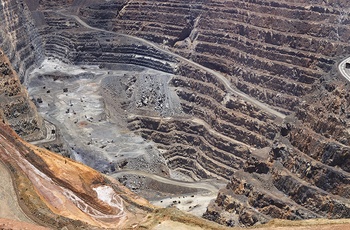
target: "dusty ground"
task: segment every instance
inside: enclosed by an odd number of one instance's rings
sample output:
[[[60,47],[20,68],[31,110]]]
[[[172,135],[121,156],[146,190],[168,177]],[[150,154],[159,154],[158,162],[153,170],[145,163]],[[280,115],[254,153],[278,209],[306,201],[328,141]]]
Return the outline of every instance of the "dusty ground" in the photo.
[[[316,226],[301,226],[283,227],[273,227],[257,228],[257,230],[268,230],[272,229],[279,230],[348,230],[350,229],[350,225],[348,224],[336,224],[332,225]]]
[[[203,229],[197,226],[189,226],[185,224],[172,221],[165,221],[152,228],[155,230],[161,230],[165,229],[170,230],[198,230]]]
[[[5,229],[8,230],[12,229],[15,230],[20,230],[24,229],[33,230],[48,230],[48,228],[42,227],[37,225],[24,222],[16,221],[11,218],[12,219],[8,219],[0,218],[0,229],[5,230]]]
[[[228,228],[226,229],[237,230],[244,229],[265,230],[317,230],[349,230],[350,228],[350,224],[333,224],[315,225],[316,221],[314,219],[313,224],[310,222],[311,225],[307,226],[270,226],[255,228]],[[172,221],[165,221],[152,228],[155,230],[160,230],[164,229],[173,230],[196,230],[203,229],[197,226],[189,226],[185,224]],[[300,223],[298,223],[302,225],[304,224]]]
[[[268,230],[272,229],[281,230],[331,230],[349,230],[350,228],[350,220],[346,219],[334,220],[321,219],[317,220],[310,220],[298,221],[292,222],[294,221],[278,220],[274,220],[267,224],[263,227],[259,227],[253,228],[251,229],[262,230]]]
[[[146,198],[153,204],[157,206],[165,208],[168,207],[175,207],[183,211],[187,212],[196,216],[202,216],[206,209],[210,201],[216,198],[219,189],[225,186],[225,183],[220,181],[214,180],[205,180],[197,182],[191,181],[182,181],[166,178],[160,176],[147,173],[140,171],[130,171],[127,170],[114,173],[110,176],[121,178],[126,175],[134,175],[141,176],[145,181],[150,179],[153,180],[151,184],[157,183],[158,191],[162,192],[167,191],[167,187],[171,187],[169,189],[173,190],[173,194],[167,193],[168,197],[166,196],[160,196],[154,195],[156,192],[152,195],[150,194],[144,193],[145,198]],[[187,192],[185,188],[192,189]],[[157,185],[153,185],[154,187]]]
[[[12,181],[11,176],[8,172],[8,170],[5,165],[1,162],[0,163],[0,173],[1,177],[0,184],[0,218],[4,218],[25,222],[32,223],[34,222],[27,217],[19,206],[17,196],[13,186],[13,182]],[[0,226],[1,228],[1,223]]]
[[[68,66],[56,60],[46,60],[39,69],[35,70],[30,76],[29,90],[36,100],[42,100],[42,102],[38,103],[40,112],[44,118],[50,121],[58,127],[61,132],[64,139],[68,144],[71,149],[72,158],[101,171],[106,173],[111,172],[127,164],[127,167],[141,168],[146,171],[158,173],[163,173],[159,170],[165,165],[164,160],[160,157],[158,152],[154,149],[153,143],[145,141],[140,137],[129,133],[126,127],[126,110],[118,109],[113,105],[113,116],[106,109],[108,105],[104,102],[109,99],[115,103],[120,103],[119,96],[113,95],[109,98],[103,98],[101,86],[101,82],[109,85],[105,87],[113,87],[113,82],[108,78],[115,78],[120,79],[130,74],[130,71],[111,71],[101,70],[96,66],[81,67],[75,66]],[[147,72],[138,73],[151,76],[157,73],[145,71]],[[166,167],[162,170],[168,171]],[[117,116],[119,119],[112,119]]]

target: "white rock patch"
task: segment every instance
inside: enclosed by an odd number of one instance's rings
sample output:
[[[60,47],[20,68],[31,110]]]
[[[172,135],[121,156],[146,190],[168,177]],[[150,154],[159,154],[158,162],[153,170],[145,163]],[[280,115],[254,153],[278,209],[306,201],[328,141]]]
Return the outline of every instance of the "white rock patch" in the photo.
[[[123,206],[122,201],[118,196],[112,188],[108,186],[99,186],[101,187],[93,188],[93,190],[97,193],[98,199],[108,204],[112,207],[119,208],[117,209],[123,210]]]

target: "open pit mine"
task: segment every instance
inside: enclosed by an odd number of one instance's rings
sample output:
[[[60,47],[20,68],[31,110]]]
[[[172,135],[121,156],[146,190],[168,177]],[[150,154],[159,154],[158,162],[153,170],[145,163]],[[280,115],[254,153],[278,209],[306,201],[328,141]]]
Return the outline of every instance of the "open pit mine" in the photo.
[[[250,227],[265,230],[277,227],[284,230],[297,229],[337,230],[350,228],[350,2],[345,0],[167,0],[0,0],[0,229],[236,229]]]

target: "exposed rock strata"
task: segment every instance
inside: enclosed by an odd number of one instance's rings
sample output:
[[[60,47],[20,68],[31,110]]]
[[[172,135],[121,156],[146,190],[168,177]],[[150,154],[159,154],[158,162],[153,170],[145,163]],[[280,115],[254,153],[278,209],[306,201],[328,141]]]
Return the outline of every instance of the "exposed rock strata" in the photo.
[[[207,217],[228,225],[250,225],[268,220],[272,217],[294,219],[326,216],[331,218],[348,217],[348,194],[342,190],[348,187],[348,150],[347,103],[346,94],[337,92],[340,86],[325,85],[313,98],[309,97],[335,65],[337,57],[349,53],[349,46],[346,42],[349,35],[346,7],[348,3],[315,2],[311,5],[307,1],[287,2],[264,1],[198,2],[189,1],[185,3],[165,2],[135,1],[127,5],[115,18],[114,30],[131,34],[168,46],[176,52],[214,70],[227,74],[227,78],[240,90],[273,106],[278,107],[286,114],[296,111],[297,121],[290,126],[266,128],[260,123],[254,123],[251,117],[243,121],[240,114],[238,121],[239,129],[235,127],[235,119],[229,118],[230,124],[223,123],[228,110],[227,96],[220,89],[220,85],[212,86],[213,81],[198,77],[199,73],[192,69],[185,74],[180,68],[179,76],[174,77],[172,81],[182,102],[184,112],[202,120],[216,131],[226,136],[257,148],[271,145],[276,129],[281,129],[280,135],[287,137],[277,141],[287,142],[283,148],[273,148],[267,162],[256,163],[258,168],[247,166],[245,173],[234,170],[235,164],[229,174],[216,170],[221,177],[233,176],[227,190],[220,194],[216,203],[219,211],[215,214],[215,208],[209,209]],[[156,125],[146,117],[140,121],[132,120],[132,129],[140,131],[142,135],[158,142],[170,157],[169,164],[175,158],[178,165],[183,164],[202,169],[197,171],[198,177],[212,175],[212,171],[221,163],[228,165],[221,159],[230,159],[226,156],[217,159],[219,153],[211,146],[209,153],[204,151],[202,133],[209,132],[204,129],[193,136],[193,130],[188,131],[185,127],[163,129],[162,124],[171,122],[164,120]],[[92,25],[97,22],[94,17],[99,11],[98,6],[80,10],[81,14]],[[277,195],[274,201],[270,196],[265,206],[263,199],[271,192],[260,189],[265,183],[269,183]],[[226,193],[233,197],[240,195],[240,199],[234,198],[233,204],[222,200]],[[247,188],[243,191],[235,189],[242,184],[242,180],[247,180]],[[259,175],[268,173],[268,176],[258,178],[260,184],[250,182]],[[263,164],[268,172],[255,172]],[[205,156],[196,161],[190,158],[195,155]],[[335,98],[329,95],[334,89],[339,95]],[[221,149],[224,145],[214,143],[215,148]],[[234,162],[247,162],[247,157],[243,157],[244,161],[238,159]],[[337,209],[336,214],[328,213],[333,208]],[[288,202],[280,197],[289,196]],[[235,212],[239,214],[237,218],[232,217]],[[323,105],[318,107],[320,98]],[[221,106],[226,103],[224,111]],[[231,149],[234,156],[237,152]],[[206,164],[214,166],[202,167]],[[250,152],[242,155],[249,156]],[[188,79],[188,75],[195,79]]]
[[[17,72],[22,82],[24,81],[25,72],[31,67],[42,60],[43,56],[43,49],[42,47],[43,43],[34,24],[33,18],[28,6],[24,0],[12,1],[14,0],[2,0],[0,6],[0,16],[1,20],[0,31],[0,47],[9,58],[14,68]]]
[[[27,92],[21,84],[19,79],[16,73],[13,69],[9,61],[2,51],[0,49],[0,112],[7,121],[16,132],[24,138],[28,140],[32,140],[39,139],[43,138],[46,133],[42,118],[38,115],[35,106],[32,101],[29,100]]]
[[[215,76],[185,63],[181,63],[177,58],[156,48],[137,40],[111,33],[98,31],[92,31],[66,16],[52,12],[44,12],[45,22],[40,28],[45,44],[45,52],[48,57],[57,58],[68,63],[97,65],[101,68],[111,68],[117,64],[131,64],[151,68],[176,75],[171,78],[171,85],[175,90],[180,101],[181,109],[169,109],[165,106],[167,102],[159,96],[156,103],[151,102],[152,95],[146,96],[141,102],[139,111],[134,111],[136,119],[129,120],[129,127],[134,131],[141,134],[145,138],[150,139],[158,143],[160,148],[168,151],[164,155],[172,169],[178,170],[187,174],[196,179],[215,177],[228,180],[234,171],[239,168],[251,149],[268,146],[272,141],[278,128],[273,123],[274,117],[262,111],[254,105],[237,96],[226,94],[224,84]],[[189,117],[194,116],[202,123],[206,124],[207,135],[199,140],[198,147],[194,148],[192,140],[197,135],[203,135],[199,130],[191,137],[186,136],[181,125],[173,129],[169,137],[178,132],[178,138],[166,141],[167,135],[171,130],[164,127],[165,133],[156,134],[153,126],[140,127],[137,122],[147,123],[151,122],[148,117],[144,116],[153,104],[156,111],[148,114],[167,116],[172,115],[183,117],[185,126],[192,123]],[[180,157],[180,153],[175,149],[187,149],[188,154],[194,154],[189,161],[187,153]],[[223,167],[222,171],[217,171],[217,167]],[[127,88],[136,88],[127,84]],[[126,105],[130,102],[126,101],[121,104]],[[137,87],[134,91],[143,90]],[[192,166],[187,167],[185,161]],[[167,144],[170,148],[163,148]],[[93,22],[91,26],[97,26]],[[210,169],[204,169],[210,165]],[[228,139],[222,137],[227,135]],[[214,112],[206,112],[210,110]]]
[[[347,9],[349,3],[332,1],[293,1],[234,1],[188,1],[182,2],[170,1],[143,1],[95,3],[87,0],[88,8],[73,0],[73,7],[77,7],[78,15],[93,27],[135,35],[150,40],[202,65],[222,73],[234,87],[287,115],[295,113],[295,117],[290,116],[284,124],[279,124],[273,116],[241,97],[227,93],[224,83],[212,74],[186,62],[181,62],[169,54],[141,42],[111,33],[85,27],[71,17],[50,10],[54,4],[50,2],[41,2],[40,9],[46,10],[37,21],[45,46],[45,54],[50,57],[57,58],[68,63],[97,65],[101,68],[112,68],[116,64],[129,64],[151,68],[173,74],[170,84],[176,91],[181,107],[170,119],[162,117],[161,109],[148,111],[146,115],[139,111],[127,121],[129,128],[143,137],[154,141],[162,149],[170,167],[186,174],[196,180],[213,177],[228,180],[227,188],[221,191],[216,201],[209,207],[205,217],[223,224],[248,226],[267,221],[272,218],[303,219],[323,217],[336,218],[349,217],[349,209],[348,124],[346,88],[342,88],[340,81],[321,83],[336,63],[338,57],[350,53]],[[148,110],[148,103],[145,99],[139,106]],[[112,7],[116,9],[115,13],[101,13]],[[271,147],[263,158],[261,148]],[[60,6],[69,6],[68,1]]]
[[[207,2],[203,1],[171,2],[158,2],[154,5],[152,1],[134,1],[124,6],[121,12],[108,20],[114,20],[113,25],[105,24],[108,28],[113,30],[136,35],[152,41],[169,46],[179,53],[215,70],[228,74],[233,84],[243,91],[267,103],[281,107],[292,111],[299,103],[300,96],[307,94],[322,75],[331,69],[335,62],[333,57],[348,54],[350,47],[346,42],[349,35],[349,31],[346,26],[348,22],[345,10],[348,4],[344,2],[335,4],[330,3],[314,2],[312,6],[308,2],[300,1],[293,3],[269,1],[242,1],[238,0],[226,2],[221,1]],[[81,8],[80,13],[91,24],[98,24],[99,6]]]

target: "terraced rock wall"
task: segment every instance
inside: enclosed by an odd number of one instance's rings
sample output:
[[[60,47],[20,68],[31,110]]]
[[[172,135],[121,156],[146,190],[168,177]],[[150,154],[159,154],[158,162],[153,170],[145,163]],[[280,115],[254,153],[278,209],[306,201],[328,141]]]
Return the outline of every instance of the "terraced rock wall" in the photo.
[[[51,2],[42,1],[43,16],[39,29],[44,42],[45,55],[75,64],[96,64],[102,68],[116,64],[129,64],[151,68],[173,74],[168,86],[174,89],[182,109],[168,117],[162,117],[160,111],[151,111],[159,116],[148,116],[141,112],[129,117],[128,127],[145,138],[155,141],[171,168],[186,174],[196,180],[204,178],[217,178],[229,181],[227,186],[209,207],[205,217],[225,225],[240,225],[249,226],[276,218],[296,219],[349,217],[349,195],[348,140],[347,89],[339,77],[329,75],[338,60],[350,52],[347,8],[350,4],[345,1],[278,1],[268,0],[246,1],[241,0],[223,1],[157,1],[138,0],[97,3],[89,0],[87,6],[74,0],[72,6],[77,7],[79,17],[91,26],[85,26],[72,16],[50,10]],[[153,46],[142,41],[116,33],[124,33],[144,38],[159,45]],[[281,121],[284,116],[277,117],[269,109],[273,109],[290,116]],[[265,103],[270,107],[256,104],[249,96]],[[172,54],[164,49],[180,54],[184,59]],[[248,96],[235,92],[236,88]]]
[[[158,118],[152,118],[140,116],[129,121],[129,127],[133,130],[141,133],[145,138],[149,138],[158,143],[160,148],[165,151],[164,155],[171,167],[189,175],[196,179],[216,177],[222,179],[228,180],[236,170],[240,169],[254,148],[263,148],[270,145],[278,129],[272,116],[261,111],[252,104],[238,97],[226,95],[223,85],[213,76],[207,73],[196,70],[188,66],[184,66],[180,68],[181,74],[173,77],[172,83],[180,100],[184,114],[171,120]]]
[[[350,53],[349,36],[348,2],[342,1],[251,1],[233,0],[235,1],[160,1],[134,1],[127,4],[115,15],[113,27],[110,22],[104,26],[119,32],[139,36],[167,47],[173,51],[204,66],[222,73],[238,89],[268,104],[285,114],[296,114],[286,119],[284,125],[269,128],[256,122],[250,117],[243,119],[242,106],[227,100],[226,90],[215,82],[205,79],[206,74],[190,70],[183,74],[185,68],[180,68],[179,76],[175,76],[172,81],[182,102],[184,112],[203,121],[220,134],[259,149],[255,151],[251,148],[246,152],[237,151],[235,147],[230,148],[236,159],[231,158],[232,164],[228,164],[228,155],[218,158],[220,152],[213,148],[200,156],[210,156],[212,161],[217,160],[214,167],[204,167],[209,161],[204,158],[188,161],[199,152],[193,146],[203,152],[204,139],[198,139],[201,133],[209,132],[205,128],[200,131],[194,129],[178,128],[187,130],[179,141],[180,132],[175,132],[173,127],[163,128],[164,121],[151,125],[145,125],[146,121],[137,121],[137,128],[146,136],[163,143],[170,156],[179,158],[178,165],[185,163],[192,169],[198,163],[205,169],[223,168],[217,173],[223,178],[232,178],[226,189],[219,194],[217,199],[208,209],[205,217],[227,225],[251,225],[274,218],[300,219],[322,217],[336,218],[349,216],[349,203],[347,189],[349,185],[348,162],[348,98],[340,76],[328,74],[335,68],[338,60]],[[98,6],[81,9],[80,15],[91,24],[97,23]],[[220,142],[212,141],[218,138],[203,138],[221,151],[224,145]],[[196,174],[203,176],[214,174],[203,170]],[[233,119],[229,108],[240,114]],[[169,151],[175,142],[181,145],[174,150]],[[266,146],[270,146],[271,150],[260,150]],[[231,166],[231,170],[225,169],[224,165]],[[329,83],[330,77],[336,80]],[[136,121],[132,120],[134,130]],[[274,122],[267,119],[269,125]],[[260,116],[259,121],[266,119]],[[237,170],[243,165],[243,170]]]
[[[2,0],[0,6],[0,16],[1,20],[0,31],[0,47],[9,58],[11,63],[18,74],[22,83],[25,79],[24,78],[26,70],[35,64],[40,62],[43,57],[42,41],[34,25],[34,21],[25,0]]]
[[[236,1],[189,1],[183,2],[169,1],[133,1],[128,3],[110,20],[114,20],[113,26],[108,27],[116,31],[136,35],[160,44],[165,45],[184,56],[212,69],[225,73],[232,84],[244,92],[269,104],[291,111],[299,104],[300,97],[309,93],[314,85],[318,83],[320,78],[334,66],[335,62],[334,57],[344,55],[350,52],[350,48],[347,42],[350,35],[347,26],[349,22],[345,10],[349,4],[345,2],[330,3],[297,1],[292,3],[273,1]],[[80,13],[90,24],[98,24],[99,7],[95,6],[81,9]]]
[[[104,66],[108,65],[113,67],[113,64],[129,64],[151,68],[162,71],[171,73],[175,72],[170,64],[175,60],[168,55],[135,40],[112,33],[98,31],[99,27],[88,31],[73,19],[65,15],[51,13],[44,13],[46,26],[39,28],[45,42],[45,55],[48,57],[56,58],[68,63],[87,65],[91,64]]]
[[[180,60],[176,55],[172,55],[158,48],[133,38],[99,30],[100,24],[89,24],[95,28],[87,28],[71,17],[62,14],[44,12],[46,26],[42,26],[40,30],[45,42],[45,52],[48,57],[57,58],[69,63],[98,65],[102,68],[116,64],[129,64],[146,67],[173,74],[170,85],[176,92],[181,104],[181,113],[172,114],[178,118],[169,121],[160,117],[148,117],[141,113],[136,114],[128,121],[130,129],[140,134],[145,138],[155,141],[160,149],[164,150],[164,155],[172,169],[180,171],[195,179],[215,177],[226,180],[243,164],[251,149],[269,146],[275,135],[277,128],[272,115],[261,111],[253,104],[245,101],[241,98],[227,93],[225,84],[213,74]],[[165,101],[157,101],[160,106]],[[105,2],[99,9],[104,9]],[[160,122],[164,127],[157,126]],[[174,134],[178,138],[173,138]],[[188,129],[184,130],[188,125]]]

